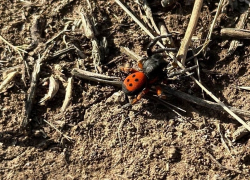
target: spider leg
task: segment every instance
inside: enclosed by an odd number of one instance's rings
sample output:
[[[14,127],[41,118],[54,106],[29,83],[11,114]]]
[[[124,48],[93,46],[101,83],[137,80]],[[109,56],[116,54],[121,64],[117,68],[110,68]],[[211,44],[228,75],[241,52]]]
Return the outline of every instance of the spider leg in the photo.
[[[168,74],[168,77],[171,77],[176,75],[183,74],[188,71],[190,71],[197,68],[198,66],[199,65],[194,65],[194,66],[187,68],[186,68],[183,70],[176,71]]]
[[[177,49],[175,48],[162,48],[158,49],[153,52],[151,52],[152,54],[161,53],[165,51],[177,51]]]
[[[142,92],[141,90],[141,94],[140,92],[134,100],[133,98],[133,101],[131,103],[132,105],[139,101],[143,96],[149,92],[150,88],[146,87],[148,88],[145,88]],[[156,89],[157,96],[161,98],[162,99],[166,99],[166,96],[163,92],[161,86],[159,86],[159,85],[155,87]]]
[[[157,96],[161,98],[162,99],[166,99],[166,95],[163,93],[162,89],[159,85],[155,87],[156,89]]]
[[[138,61],[138,67],[141,69],[143,69],[143,65],[142,60],[140,61]]]
[[[134,100],[133,98],[133,101],[131,103],[132,105],[139,101],[144,95],[148,93],[150,89],[148,88],[144,88],[137,96]]]
[[[119,67],[120,70],[127,73],[134,73],[139,71],[133,68],[127,67]]]
[[[147,48],[147,54],[149,57],[153,55],[154,53],[153,51],[152,53],[152,48],[157,42],[158,41],[163,38],[164,38],[172,36],[172,34],[166,34],[168,35],[163,35],[155,37],[149,44]],[[167,49],[169,48],[164,48]]]

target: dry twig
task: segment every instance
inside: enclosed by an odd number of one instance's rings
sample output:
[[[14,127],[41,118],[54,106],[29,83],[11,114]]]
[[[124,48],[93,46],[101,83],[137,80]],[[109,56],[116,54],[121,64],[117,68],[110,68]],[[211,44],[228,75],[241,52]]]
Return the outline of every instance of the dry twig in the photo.
[[[22,127],[22,128],[26,128],[29,123],[30,114],[32,109],[35,96],[36,91],[37,83],[39,77],[40,69],[42,62],[46,60],[48,58],[50,50],[52,49],[54,45],[52,44],[47,48],[43,54],[43,56],[38,58],[38,59],[35,64],[34,67],[32,74],[30,88],[29,88],[27,100],[26,100],[23,114]]]
[[[120,50],[120,51],[128,56],[134,60],[138,62],[142,60],[143,58],[139,56],[128,48],[126,47],[122,47],[121,45]]]
[[[175,45],[172,37],[168,37],[166,38],[162,38],[162,41],[164,45],[168,45],[170,47],[176,47]],[[163,35],[168,35],[169,33],[164,23],[162,22],[158,23],[158,25],[160,30],[160,34]]]
[[[49,59],[52,59],[60,57],[62,55],[73,51],[77,49],[74,47],[70,47],[72,46],[65,48],[58,51],[49,56]]]
[[[50,76],[49,81],[49,90],[47,94],[45,94],[45,96],[41,99],[39,103],[42,105],[45,105],[45,102],[53,98],[58,91],[59,89],[59,84],[56,79],[52,76]]]
[[[154,28],[157,34],[160,34],[160,32],[157,26],[156,25],[155,21],[154,20],[150,6],[148,4],[147,0],[143,0],[143,7],[145,11],[147,17],[150,21]]]
[[[250,87],[246,86],[233,86],[234,88],[246,90],[250,91]]]
[[[234,38],[239,39],[250,39],[250,31],[248,30],[243,29],[231,28],[225,28],[221,29],[221,33],[220,31],[221,36],[226,37]]]
[[[45,122],[48,124],[58,132],[65,138],[69,141],[72,141],[74,139],[70,137],[66,135],[65,135],[57,128],[51,123],[47,121],[44,119],[44,123]]]
[[[203,4],[203,0],[196,0],[194,5],[193,8],[192,14],[190,20],[184,37],[181,43],[181,45],[177,54],[177,59],[180,60],[183,65],[185,65],[186,57],[189,45],[190,45],[191,39],[192,36],[195,30],[200,14],[201,8]]]
[[[0,93],[6,92],[4,91],[7,89],[7,85],[15,78],[18,73],[17,71],[13,71],[12,73],[11,71],[0,85]]]
[[[243,137],[244,136],[249,134],[250,132],[243,126],[239,126],[241,127],[237,127],[239,128],[234,132],[232,136],[233,140],[233,142]],[[250,122],[248,122],[247,123],[250,127]]]
[[[65,98],[62,106],[60,111],[63,112],[65,111],[69,104],[72,96],[73,82],[74,82],[72,77],[70,78],[68,78],[68,83],[66,89]]]
[[[107,76],[99,74],[86,71],[75,68],[71,71],[71,74],[77,77],[78,77],[92,81],[96,82],[105,83],[107,84],[116,86],[121,87],[121,82],[116,80],[119,78],[115,77]]]
[[[221,12],[222,9],[224,5],[224,1],[226,0],[220,0],[220,1],[217,8],[216,14],[210,27],[206,40],[206,42],[211,40],[212,33],[214,29],[215,23],[216,22],[218,17]],[[206,46],[209,44],[204,44],[204,46]]]
[[[246,13],[241,14],[240,19],[239,17],[239,22],[237,23],[236,28],[242,29],[243,27],[244,29],[245,24],[247,21],[249,13],[249,11],[244,12]],[[238,40],[233,40],[230,44],[230,46],[228,50],[227,56],[225,57],[224,58],[224,59],[228,56],[233,54],[237,48],[240,44],[240,41]]]
[[[6,40],[0,35],[0,40],[1,40],[9,46],[14,50],[17,52],[18,52],[18,54],[22,57],[20,52],[27,53],[23,48],[24,48],[28,47],[26,45],[20,46],[15,46],[10,43]]]

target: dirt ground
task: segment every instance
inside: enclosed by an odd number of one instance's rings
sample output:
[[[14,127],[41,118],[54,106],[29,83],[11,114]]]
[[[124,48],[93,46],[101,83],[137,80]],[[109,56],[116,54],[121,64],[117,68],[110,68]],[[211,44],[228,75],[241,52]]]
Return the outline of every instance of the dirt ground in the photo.
[[[0,179],[140,179],[208,179],[215,180],[238,179],[250,179],[250,145],[249,134],[234,142],[230,136],[241,124],[225,112],[212,110],[167,94],[167,102],[185,110],[186,112],[173,108],[179,115],[163,105],[154,99],[145,97],[136,104],[125,110],[121,108],[126,102],[125,94],[119,88],[74,77],[73,92],[69,106],[64,113],[59,112],[64,100],[67,79],[71,77],[71,69],[76,68],[118,77],[123,80],[127,75],[119,71],[119,67],[127,63],[136,68],[136,62],[121,52],[120,47],[127,47],[140,56],[146,56],[146,48],[151,40],[147,34],[118,6],[114,0],[100,1],[59,0],[37,1],[25,1],[8,0],[0,2],[0,36],[14,46],[22,48],[26,53],[14,49],[1,38],[0,43],[0,82],[4,81],[4,76],[13,71],[19,71],[17,75],[0,96]],[[248,40],[240,40],[240,46],[230,56],[226,54],[233,39],[220,36],[220,28],[234,28],[245,11],[247,5],[243,2],[238,4],[234,3],[226,6],[218,18],[205,56],[199,55],[202,83],[216,96],[227,105],[244,110],[249,111],[250,107],[250,100],[249,91],[235,88],[234,86],[250,86],[250,62],[249,58],[250,44]],[[170,6],[162,7],[159,1],[148,1],[156,23],[164,22],[169,32],[173,34],[174,44],[179,47],[186,31],[193,7],[193,0],[173,2]],[[69,46],[75,46],[78,50],[70,51],[52,59],[47,59],[41,65],[33,106],[30,117],[31,121],[26,130],[21,127],[25,108],[25,104],[31,83],[31,76],[35,63],[44,53],[46,49],[50,49],[50,55]],[[208,0],[204,2],[191,45],[194,49],[203,45],[216,12],[219,0]],[[93,44],[93,38],[88,38],[79,24],[83,10],[94,24],[97,43],[106,38],[107,42],[107,49],[101,50],[102,56],[99,62],[94,61],[92,56]],[[172,88],[202,98],[202,90],[188,77],[183,77],[168,84]],[[40,100],[48,91],[48,78],[52,75],[57,78],[58,66],[60,70],[59,90],[53,98],[43,105],[38,104]],[[143,19],[144,12],[138,10],[143,7],[134,1],[128,0],[125,4],[139,19]],[[249,17],[243,29],[250,29]],[[205,95],[204,99],[212,101],[209,96]],[[248,121],[248,117],[240,116],[243,120]],[[53,124],[60,132],[54,128],[46,122]],[[186,65],[191,67],[193,59]],[[73,140],[66,140],[68,135]],[[37,31],[31,30],[37,27]]]

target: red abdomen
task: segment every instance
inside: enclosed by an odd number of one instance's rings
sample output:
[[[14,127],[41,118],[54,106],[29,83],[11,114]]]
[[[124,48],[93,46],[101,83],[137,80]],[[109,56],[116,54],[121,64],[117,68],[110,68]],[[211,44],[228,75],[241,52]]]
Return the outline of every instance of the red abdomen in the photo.
[[[147,83],[147,79],[146,75],[142,72],[137,72],[132,74],[131,74],[128,76],[127,77],[124,81],[122,85],[122,90],[128,95],[135,95],[137,94],[145,88]]]

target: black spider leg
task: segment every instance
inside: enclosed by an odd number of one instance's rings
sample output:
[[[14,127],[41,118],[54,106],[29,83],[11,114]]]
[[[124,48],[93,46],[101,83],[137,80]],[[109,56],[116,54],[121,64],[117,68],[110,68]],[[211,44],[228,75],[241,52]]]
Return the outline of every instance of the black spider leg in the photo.
[[[157,42],[158,41],[163,38],[170,37],[173,35],[171,34],[166,34],[168,35],[163,35],[155,37],[149,44],[147,48],[147,53],[148,57],[150,57],[154,54],[159,53],[166,51],[175,51],[178,49],[174,48],[162,48],[157,50],[153,52],[152,49],[152,48]]]

